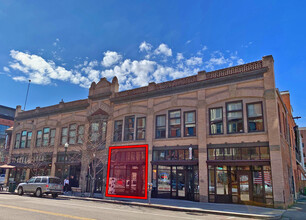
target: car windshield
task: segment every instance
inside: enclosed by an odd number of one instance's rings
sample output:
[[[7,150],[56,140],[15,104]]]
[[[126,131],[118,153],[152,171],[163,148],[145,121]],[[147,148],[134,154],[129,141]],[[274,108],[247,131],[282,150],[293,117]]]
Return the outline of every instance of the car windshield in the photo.
[[[61,180],[57,178],[49,178],[49,183],[52,184],[60,184],[61,182]]]

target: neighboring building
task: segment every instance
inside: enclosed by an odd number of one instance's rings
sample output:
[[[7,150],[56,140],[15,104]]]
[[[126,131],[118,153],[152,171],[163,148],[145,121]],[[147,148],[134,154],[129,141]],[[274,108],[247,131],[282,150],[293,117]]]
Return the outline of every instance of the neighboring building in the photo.
[[[95,191],[105,193],[107,161],[110,161],[108,188],[107,194],[117,196],[125,195],[145,198],[146,182],[153,182],[152,197],[183,199],[205,202],[239,203],[280,207],[286,207],[293,203],[295,192],[294,181],[295,159],[292,148],[290,126],[288,122],[292,117],[281,95],[275,87],[274,61],[272,56],[265,56],[259,61],[210,72],[201,71],[196,75],[157,84],[153,82],[145,87],[119,92],[119,85],[116,76],[110,84],[104,77],[97,84],[92,82],[88,98],[68,103],[61,102],[57,105],[21,112],[21,107],[17,106],[10,150],[10,163],[18,167],[9,176],[20,182],[32,176],[30,169],[33,161],[41,160],[45,162],[39,173],[61,176],[67,168],[69,174],[74,175],[83,191],[88,190],[90,162],[83,154],[78,157],[73,156],[90,140],[95,141],[100,138],[106,142],[101,149],[114,147],[110,157],[105,156],[102,173],[96,178]],[[68,141],[69,145],[66,160],[64,146]],[[134,145],[148,146],[143,148]]]
[[[280,94],[288,112],[287,116],[288,124],[288,131],[287,131],[290,138],[289,140],[289,144],[291,151],[289,151],[289,152],[291,156],[291,162],[292,166],[290,170],[290,174],[294,177],[293,178],[290,182],[293,191],[295,196],[295,199],[297,199],[299,195],[299,193],[303,191],[302,180],[302,175],[303,177],[306,173],[306,172],[304,168],[304,163],[303,152],[300,139],[301,137],[298,126],[295,122],[293,115],[293,110],[290,101],[290,95],[289,91],[281,91]]]
[[[15,109],[8,107],[0,105],[0,165],[6,163],[8,153],[8,149],[6,149],[7,136],[5,130],[12,126],[13,126],[14,121]],[[4,169],[0,169],[0,173],[1,175],[4,171]]]
[[[301,139],[302,154],[304,165],[304,170],[306,170],[306,147],[305,149],[306,143],[306,127],[301,127],[299,128]],[[306,194],[306,176],[302,176],[302,185],[304,194]]]

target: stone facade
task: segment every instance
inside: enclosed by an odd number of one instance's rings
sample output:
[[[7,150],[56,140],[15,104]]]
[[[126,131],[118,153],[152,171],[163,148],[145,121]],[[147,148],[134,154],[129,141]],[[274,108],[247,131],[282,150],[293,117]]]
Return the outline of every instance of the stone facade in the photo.
[[[292,161],[295,157],[289,151],[289,126],[287,122],[288,111],[279,92],[275,87],[274,61],[272,56],[265,56],[260,61],[210,72],[200,72],[196,75],[159,84],[151,83],[147,86],[126,91],[119,92],[119,85],[116,77],[109,83],[104,77],[97,84],[93,82],[89,90],[89,95],[87,99],[67,103],[61,102],[56,105],[22,112],[20,105],[17,108],[10,150],[11,159],[14,155],[28,155],[28,159],[32,158],[37,138],[37,131],[46,128],[55,129],[54,145],[43,148],[47,152],[52,152],[51,175],[56,175],[56,166],[59,154],[64,153],[64,146],[61,140],[63,127],[69,128],[70,124],[85,125],[85,140],[90,131],[90,123],[98,116],[107,122],[106,137],[106,148],[110,146],[122,146],[147,144],[149,148],[149,160],[148,181],[152,182],[152,167],[150,163],[153,157],[153,148],[158,149],[163,147],[186,146],[197,146],[198,151],[199,201],[204,202],[209,202],[208,155],[208,146],[216,147],[221,146],[268,146],[270,159],[263,163],[271,168],[273,189],[273,203],[275,207],[286,207],[293,203],[294,190],[290,181],[293,171]],[[122,128],[121,141],[114,141],[114,133],[115,121],[125,121],[125,117],[132,115],[136,118],[145,117],[145,139],[138,141],[134,132],[132,140],[124,140],[124,128]],[[227,104],[234,101],[242,101],[242,110],[243,132],[229,134],[227,130],[226,110]],[[245,105],[249,103],[261,103],[262,107],[263,130],[258,132],[248,132],[248,113]],[[211,135],[210,130],[210,108],[222,107],[223,116],[222,123],[224,133],[219,135]],[[170,132],[169,111],[178,109],[181,111],[180,128],[181,134],[177,137],[168,138]],[[185,127],[183,113],[195,111],[196,136],[184,136]],[[24,131],[32,131],[30,146],[16,149],[16,136]],[[167,122],[165,126],[165,138],[156,138],[156,119],[157,115],[165,115]],[[82,158],[79,182],[82,189],[86,191],[86,178],[89,161]],[[67,153],[79,150],[78,144],[70,144]],[[262,165],[260,161],[251,162],[241,161],[243,166],[258,164]],[[29,178],[31,171],[27,171],[25,179]],[[102,173],[106,174],[106,170]]]

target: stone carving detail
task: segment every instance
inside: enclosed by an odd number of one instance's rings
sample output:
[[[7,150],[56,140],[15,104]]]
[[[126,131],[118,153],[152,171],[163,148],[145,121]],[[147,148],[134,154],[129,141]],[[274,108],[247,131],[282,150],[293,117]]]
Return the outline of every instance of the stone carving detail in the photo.
[[[190,84],[198,81],[198,75],[195,75],[187,77],[157,84],[154,84],[150,83],[149,86],[134,89],[121,92],[115,94],[115,97],[123,97],[136,95],[149,92],[150,91],[156,91],[175,87]],[[262,61],[258,61],[254,62],[238,66],[228,68],[210,72],[206,73],[202,73],[203,71],[200,73],[205,74],[206,74],[206,79],[204,79],[205,77],[201,80],[206,80],[223,77],[239,73],[251,71],[255,70],[260,69],[264,66],[262,66]]]
[[[206,74],[206,79],[209,79],[218,78],[222,77],[239,73],[246,72],[254,70],[261,69],[262,67],[262,61],[257,61],[255,62],[254,62],[238,66],[228,68],[214,71],[210,72]]]

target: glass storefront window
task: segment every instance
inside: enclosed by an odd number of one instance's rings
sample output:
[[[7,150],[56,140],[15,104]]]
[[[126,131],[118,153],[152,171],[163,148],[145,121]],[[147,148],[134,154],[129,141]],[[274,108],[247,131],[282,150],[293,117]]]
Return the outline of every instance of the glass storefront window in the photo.
[[[231,179],[232,191],[232,195],[238,195],[238,181],[237,176],[235,171],[231,171]]]
[[[216,174],[216,194],[221,195],[228,195],[228,185],[229,187],[228,180],[228,172],[225,170],[221,170],[217,169],[220,167],[217,167]]]
[[[272,183],[272,179],[271,175],[270,166],[232,166],[234,167],[226,166],[218,166],[208,165],[209,189],[209,202],[226,202],[238,203],[246,201],[250,202],[254,202],[254,204],[262,204],[273,205]],[[232,198],[228,200],[227,198]]]
[[[261,147],[260,150],[261,159],[270,159],[269,151],[269,147]]]
[[[216,151],[216,160],[224,160],[224,148],[217,148]]]
[[[248,149],[249,148],[241,148],[242,161],[243,160],[249,160],[250,159],[250,155]]]
[[[265,170],[263,171],[264,175],[264,180],[265,194],[266,198],[273,198],[272,189],[272,180],[271,171],[267,170]]]
[[[171,186],[170,182],[170,178],[171,172],[170,166],[159,166],[158,169],[158,192],[160,193],[167,192],[165,193],[170,193]]]
[[[262,178],[262,171],[254,171],[252,172],[253,178],[253,196],[255,197],[262,196],[263,192],[263,188],[262,183],[263,179]]]
[[[224,159],[227,160],[232,160],[232,149],[230,148],[225,148],[224,151]]]
[[[251,156],[251,160],[259,160],[260,158],[260,148],[258,147],[251,147],[253,148],[249,148],[249,152]]]
[[[242,151],[241,153],[241,148],[233,148],[233,160],[241,160],[241,155]]]
[[[154,161],[167,160],[190,160],[189,157],[189,149],[183,150],[185,149],[175,149],[171,150],[153,150],[153,159]],[[192,151],[192,160],[198,160],[198,149],[193,148]]]
[[[215,173],[214,169],[209,169],[209,193],[215,193]]]
[[[215,149],[208,149],[208,160],[215,160]]]
[[[179,160],[184,160],[185,159],[184,154],[184,150],[178,150],[178,156]]]

